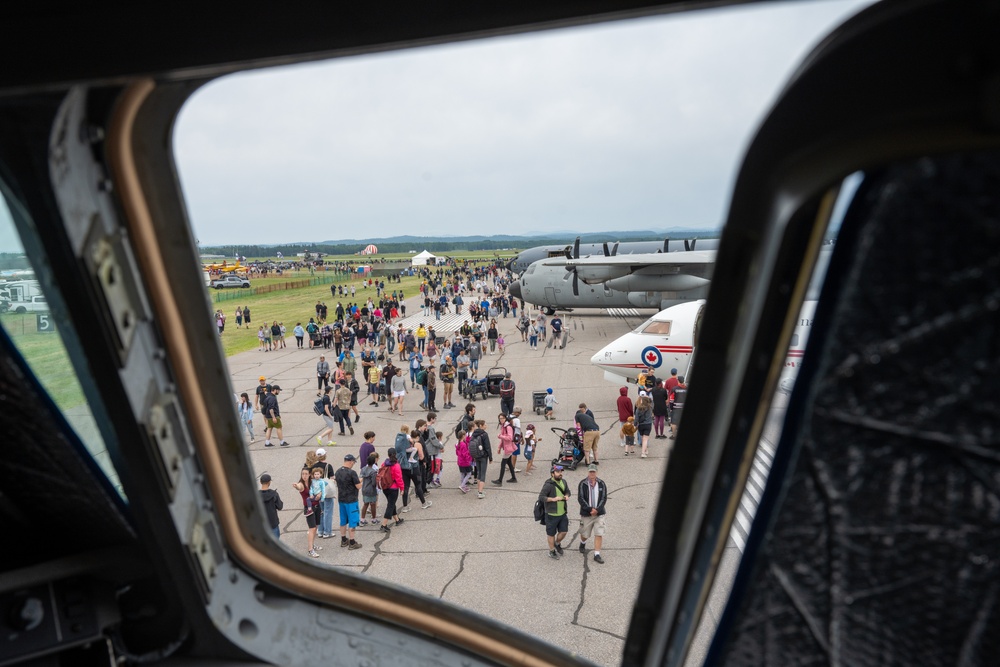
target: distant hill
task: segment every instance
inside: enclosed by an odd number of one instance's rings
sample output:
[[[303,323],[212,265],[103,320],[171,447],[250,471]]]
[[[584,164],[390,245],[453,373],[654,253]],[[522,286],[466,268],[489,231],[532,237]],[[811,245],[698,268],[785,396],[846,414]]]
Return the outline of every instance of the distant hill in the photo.
[[[677,227],[662,231],[644,230],[607,233],[540,232],[533,235],[518,235],[426,236],[405,235],[383,238],[336,240],[282,244],[265,244],[234,246],[199,246],[201,253],[217,253],[232,257],[236,252],[249,257],[274,255],[278,251],[288,258],[306,250],[327,254],[348,255],[358,252],[368,244],[377,244],[380,253],[405,253],[411,250],[417,251],[428,250],[432,252],[522,249],[542,245],[570,245],[578,235],[583,243],[597,242],[632,241],[693,238],[718,238],[720,231]]]

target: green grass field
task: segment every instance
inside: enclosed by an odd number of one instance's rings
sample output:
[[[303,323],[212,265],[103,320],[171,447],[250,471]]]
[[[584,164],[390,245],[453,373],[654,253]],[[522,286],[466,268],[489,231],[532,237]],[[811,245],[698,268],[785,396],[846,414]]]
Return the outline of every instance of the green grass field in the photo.
[[[251,295],[232,288],[222,290],[206,289],[212,302],[212,311],[222,309],[227,319],[222,341],[226,357],[258,348],[257,328],[276,320],[285,324],[287,331],[286,344],[295,345],[292,329],[298,321],[304,326],[315,313],[317,299],[326,303],[331,317],[338,301],[347,304],[351,298],[332,297],[329,283]],[[83,392],[69,362],[68,354],[57,333],[38,333],[35,328],[36,320],[34,312],[21,315],[6,313],[0,316],[0,323],[45,389],[61,409],[65,410],[84,403]],[[287,272],[281,276],[251,280],[254,288],[306,280],[312,277],[331,276],[330,272],[317,272],[311,276],[309,271]],[[415,295],[422,278],[406,277],[399,283],[387,283],[387,291],[402,290],[406,298]],[[370,294],[374,300],[375,288],[363,288],[361,279],[342,276],[334,284],[355,285],[357,292],[355,302],[362,303]],[[235,310],[246,306],[251,309],[251,327],[235,328]],[[451,255],[457,259],[492,259],[497,256],[492,250]],[[384,259],[409,259],[408,254],[378,256]],[[364,259],[352,255],[329,259],[358,261]],[[222,292],[227,300],[215,303],[214,298]],[[515,253],[501,253],[509,258]]]

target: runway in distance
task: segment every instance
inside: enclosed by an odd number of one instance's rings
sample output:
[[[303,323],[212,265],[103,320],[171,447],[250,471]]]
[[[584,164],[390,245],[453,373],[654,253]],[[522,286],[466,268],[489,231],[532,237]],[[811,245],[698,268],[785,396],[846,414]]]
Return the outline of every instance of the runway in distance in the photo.
[[[664,379],[669,369],[676,368],[681,376],[691,377],[705,304],[704,299],[665,309],[598,351],[591,359],[591,363],[605,371],[605,379],[620,384],[623,380],[634,383],[642,369],[651,367]],[[813,320],[816,304],[815,299],[804,302],[786,354],[785,366],[779,381],[779,389],[787,394],[791,389],[803,356]]]

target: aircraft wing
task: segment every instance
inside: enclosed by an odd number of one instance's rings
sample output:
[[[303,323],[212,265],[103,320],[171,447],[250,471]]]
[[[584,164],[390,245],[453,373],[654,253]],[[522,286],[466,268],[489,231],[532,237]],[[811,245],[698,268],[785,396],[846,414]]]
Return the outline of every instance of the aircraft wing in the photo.
[[[575,271],[579,279],[588,284],[599,284],[633,274],[652,277],[683,276],[706,280],[710,277],[717,251],[711,250],[703,251],[686,251],[666,253],[648,253],[610,256],[596,255],[566,260],[565,264],[567,271]]]

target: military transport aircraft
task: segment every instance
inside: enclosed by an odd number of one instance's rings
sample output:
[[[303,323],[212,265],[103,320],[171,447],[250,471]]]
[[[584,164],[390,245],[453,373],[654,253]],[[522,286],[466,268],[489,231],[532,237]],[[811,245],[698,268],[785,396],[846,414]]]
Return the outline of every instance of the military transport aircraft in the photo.
[[[663,309],[672,305],[703,298],[707,295],[716,251],[698,250],[666,253],[546,259],[534,262],[509,288],[512,295],[542,308],[550,314],[558,310],[571,310],[575,308],[595,308],[626,307]]]
[[[700,620],[719,618],[705,662],[714,665],[991,665],[1000,651],[1000,511],[1000,352],[1000,44],[996,3],[967,0],[889,0],[872,5],[834,31],[795,71],[751,141],[736,177],[698,340],[698,366],[661,492],[653,489],[648,557],[625,641],[623,665],[685,665]],[[0,451],[0,507],[5,542],[0,554],[0,664],[121,665],[314,665],[321,660],[364,665],[577,665],[581,659],[528,633],[355,572],[318,569],[274,543],[232,405],[229,376],[214,327],[174,160],[171,133],[180,108],[196,89],[218,76],[258,67],[728,4],[724,2],[618,0],[512,3],[279,3],[243,0],[236,2],[5,7],[0,78],[0,188],[42,286],[107,451],[87,452],[6,334],[0,335],[0,401],[6,440]],[[709,595],[775,392],[841,182],[859,171],[863,176],[843,220],[771,467],[727,604],[708,610]],[[563,581],[550,581],[536,595],[546,605]]]
[[[573,244],[560,245],[537,246],[522,251],[508,263],[508,268],[516,273],[523,273],[533,263],[543,259],[589,255],[595,255],[602,252],[606,256],[640,253],[673,252],[696,249],[713,250],[718,248],[718,238],[665,239],[661,241],[646,241],[587,243],[581,244],[579,236]]]

